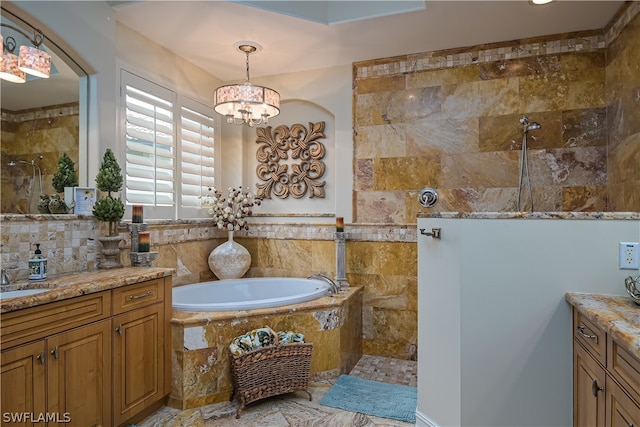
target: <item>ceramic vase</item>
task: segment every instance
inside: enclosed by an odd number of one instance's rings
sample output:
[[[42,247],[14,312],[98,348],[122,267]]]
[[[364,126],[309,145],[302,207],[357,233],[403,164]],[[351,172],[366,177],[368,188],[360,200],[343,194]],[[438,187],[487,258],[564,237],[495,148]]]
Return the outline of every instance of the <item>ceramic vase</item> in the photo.
[[[122,267],[120,260],[120,251],[119,244],[122,239],[120,236],[102,236],[98,238],[102,245],[101,256],[97,267],[101,269],[117,268]]]
[[[219,279],[234,279],[241,278],[249,269],[251,262],[251,256],[247,249],[233,240],[234,231],[228,231],[228,240],[215,248],[210,254],[208,258],[208,263],[211,270]]]

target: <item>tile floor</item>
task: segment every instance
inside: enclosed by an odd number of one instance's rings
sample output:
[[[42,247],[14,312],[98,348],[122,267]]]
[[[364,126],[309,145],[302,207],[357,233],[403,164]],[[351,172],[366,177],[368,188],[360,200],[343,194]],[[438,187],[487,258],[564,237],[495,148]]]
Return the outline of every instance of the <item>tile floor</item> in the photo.
[[[225,402],[187,410],[180,410],[166,407],[139,423],[137,427],[294,427],[361,427],[375,427],[379,426],[404,427],[414,425],[410,423],[369,416],[320,405],[319,401],[338,378],[334,378],[326,380],[311,381],[309,390],[313,396],[310,402],[305,393],[297,392],[265,399],[247,406],[243,411],[240,419],[234,418],[238,406],[237,402]],[[416,362],[375,356],[364,355],[349,374],[366,379],[404,385],[416,386],[417,382]]]

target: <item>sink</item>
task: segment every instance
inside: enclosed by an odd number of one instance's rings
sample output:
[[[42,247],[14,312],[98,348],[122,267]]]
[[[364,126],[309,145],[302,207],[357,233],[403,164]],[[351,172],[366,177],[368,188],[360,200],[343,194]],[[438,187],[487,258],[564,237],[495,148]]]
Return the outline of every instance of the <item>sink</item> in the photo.
[[[0,292],[0,300],[31,295],[32,295],[49,291],[51,289],[19,289],[21,290],[5,291]]]

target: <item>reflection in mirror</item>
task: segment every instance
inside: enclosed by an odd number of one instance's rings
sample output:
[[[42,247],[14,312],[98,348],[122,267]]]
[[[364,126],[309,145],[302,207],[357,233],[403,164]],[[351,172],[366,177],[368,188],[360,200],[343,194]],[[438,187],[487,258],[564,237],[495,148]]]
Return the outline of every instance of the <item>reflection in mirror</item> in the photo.
[[[79,154],[80,129],[79,112],[80,83],[87,81],[81,78],[82,72],[74,61],[59,48],[44,33],[44,42],[38,47],[51,55],[51,78],[39,78],[26,74],[26,83],[16,83],[0,80],[1,135],[0,140],[0,213],[16,213],[21,214],[38,213],[38,202],[41,194],[50,195],[55,193],[51,180],[57,168],[58,159],[66,152],[76,165],[76,172],[80,163]],[[26,37],[8,26],[15,27],[27,34],[33,34],[35,28],[2,7],[0,19],[5,26],[1,26],[3,39],[15,38],[16,55],[21,45],[34,46]]]

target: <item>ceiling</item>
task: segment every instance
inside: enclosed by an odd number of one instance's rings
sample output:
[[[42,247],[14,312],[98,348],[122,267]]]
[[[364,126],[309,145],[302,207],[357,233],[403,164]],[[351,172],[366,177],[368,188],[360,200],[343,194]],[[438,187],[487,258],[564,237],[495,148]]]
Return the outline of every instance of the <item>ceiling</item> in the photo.
[[[251,77],[265,76],[345,65],[359,61],[545,35],[604,28],[624,1],[586,1],[558,0],[547,5],[535,6],[526,0],[497,1],[345,0],[315,1],[296,0],[280,1],[229,1],[148,0],[144,1],[109,1],[119,22],[131,28],[224,81],[245,80],[245,55],[234,48],[234,43],[245,40],[261,44],[262,50],[250,56]],[[0,91],[3,108],[16,111],[40,106],[71,102],[78,97],[78,77],[51,50],[58,73],[49,79],[31,79],[24,84],[1,82]]]
[[[245,56],[233,47],[234,43],[245,40],[257,42],[263,50],[250,56],[251,77],[264,76],[344,65],[359,61],[545,35],[604,28],[624,1],[582,1],[560,0],[539,7],[526,0],[508,1],[382,1],[345,1],[263,1],[124,1],[111,2],[119,22],[131,28],[224,81],[244,80],[245,76]]]

